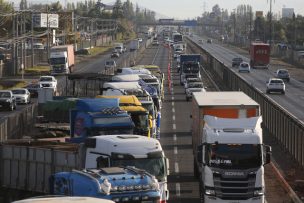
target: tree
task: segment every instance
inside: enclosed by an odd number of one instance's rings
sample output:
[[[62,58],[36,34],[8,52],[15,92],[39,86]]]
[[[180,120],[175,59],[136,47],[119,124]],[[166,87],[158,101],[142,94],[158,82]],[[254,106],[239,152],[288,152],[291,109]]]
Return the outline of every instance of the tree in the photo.
[[[122,18],[123,16],[122,4],[121,0],[116,0],[115,4],[114,5],[113,10],[112,17],[117,19],[118,18]]]

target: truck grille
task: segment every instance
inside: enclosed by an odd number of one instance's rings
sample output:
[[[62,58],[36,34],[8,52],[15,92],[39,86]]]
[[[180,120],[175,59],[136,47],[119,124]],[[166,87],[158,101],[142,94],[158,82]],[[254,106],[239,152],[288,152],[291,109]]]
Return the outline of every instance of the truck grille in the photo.
[[[218,173],[214,173],[213,175],[214,181],[214,185],[217,198],[218,197],[224,200],[245,200],[253,197],[254,190],[256,177],[256,174],[249,174],[245,177],[239,178],[240,177],[230,178],[226,178],[221,175],[223,174]]]

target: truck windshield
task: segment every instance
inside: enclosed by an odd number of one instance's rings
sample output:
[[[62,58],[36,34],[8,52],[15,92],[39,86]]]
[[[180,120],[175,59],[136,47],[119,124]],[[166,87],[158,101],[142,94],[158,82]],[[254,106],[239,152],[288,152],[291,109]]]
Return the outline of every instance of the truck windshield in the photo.
[[[261,166],[262,162],[261,150],[261,145],[253,144],[211,144],[207,146],[206,152],[206,162],[208,166],[213,167],[227,169],[243,169],[256,168]]]
[[[52,65],[56,65],[65,64],[66,60],[66,58],[62,57],[58,58],[50,58],[50,64]]]
[[[147,128],[148,124],[148,115],[146,114],[131,114],[132,121],[133,121],[136,127],[143,129]]]
[[[133,166],[137,168],[145,170],[149,173],[153,175],[160,181],[164,181],[167,175],[166,173],[165,166],[165,161],[163,157],[158,157],[160,158],[152,158],[132,159],[126,159],[112,160],[112,166]]]
[[[183,72],[186,73],[198,73],[199,71],[199,65],[195,63],[187,63],[183,65]]]

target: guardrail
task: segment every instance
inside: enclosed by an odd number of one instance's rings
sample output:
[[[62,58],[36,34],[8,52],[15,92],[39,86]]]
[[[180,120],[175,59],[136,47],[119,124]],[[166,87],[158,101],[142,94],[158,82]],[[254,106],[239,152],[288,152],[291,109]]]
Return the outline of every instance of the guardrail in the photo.
[[[271,135],[275,137],[278,143],[282,145],[293,157],[303,168],[304,164],[304,123],[295,117],[281,106],[274,101],[270,98],[266,97],[264,93],[247,82],[236,74],[228,67],[222,62],[218,59],[213,56],[189,38],[188,39],[200,49],[201,49],[203,54],[203,58],[206,59],[205,64],[205,68],[212,72],[216,75],[218,79],[221,79],[224,84],[229,90],[236,91],[242,91],[253,99],[260,104],[261,112],[263,119],[263,129],[267,131]]]

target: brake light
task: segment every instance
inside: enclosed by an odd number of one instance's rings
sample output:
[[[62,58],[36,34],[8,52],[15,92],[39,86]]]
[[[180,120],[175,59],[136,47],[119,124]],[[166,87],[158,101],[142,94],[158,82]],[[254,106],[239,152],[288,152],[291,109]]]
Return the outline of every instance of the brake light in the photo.
[[[166,200],[160,200],[159,203],[167,203]]]

